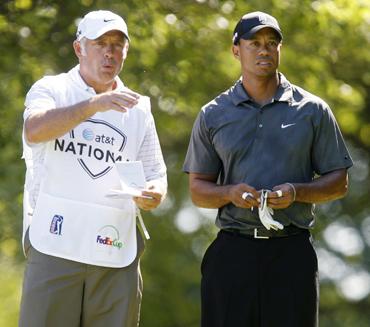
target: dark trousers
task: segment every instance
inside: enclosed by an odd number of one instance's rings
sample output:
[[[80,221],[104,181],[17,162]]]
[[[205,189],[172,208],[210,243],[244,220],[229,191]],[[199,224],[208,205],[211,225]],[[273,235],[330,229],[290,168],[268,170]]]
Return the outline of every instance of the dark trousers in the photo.
[[[201,289],[202,307],[201,327],[318,327],[318,276],[317,257],[311,243],[309,231],[287,237],[264,239],[255,239],[237,234],[221,231],[205,253],[201,267],[202,275]]]

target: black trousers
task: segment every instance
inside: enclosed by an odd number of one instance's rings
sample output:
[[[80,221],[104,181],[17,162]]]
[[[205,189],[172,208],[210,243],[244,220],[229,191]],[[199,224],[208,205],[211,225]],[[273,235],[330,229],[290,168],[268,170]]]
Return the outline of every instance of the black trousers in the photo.
[[[205,253],[201,268],[202,273],[201,292],[202,308],[201,327],[318,327],[318,277],[317,256],[312,246],[309,231],[287,237],[264,239],[257,239],[228,232],[221,231]]]

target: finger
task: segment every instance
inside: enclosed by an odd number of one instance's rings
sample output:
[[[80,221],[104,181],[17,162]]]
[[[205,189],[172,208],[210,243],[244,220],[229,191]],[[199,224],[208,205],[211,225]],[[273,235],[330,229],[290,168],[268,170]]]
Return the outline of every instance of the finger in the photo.
[[[122,101],[124,101],[128,103],[136,104],[138,103],[138,99],[137,98],[132,96],[128,94],[124,94],[118,93],[119,94],[115,94],[116,98]]]
[[[286,198],[282,197],[283,198],[273,197],[272,198],[268,198],[267,201],[268,206],[273,205],[278,205],[286,202]]]
[[[142,195],[145,196],[149,197],[153,200],[157,200],[160,201],[162,197],[162,194],[157,192],[147,191],[142,191]]]
[[[253,194],[253,197],[259,204],[260,200],[260,192],[256,191],[258,190],[253,189],[252,188],[249,192]]]
[[[245,192],[241,194],[243,195],[241,196],[243,200],[245,200],[249,197],[253,198],[253,194],[249,192]]]
[[[123,113],[121,112],[127,112],[128,109],[125,108],[116,104],[114,104],[114,106],[110,109],[116,111]]]
[[[247,191],[244,191],[241,195],[242,200],[247,201],[257,206],[260,201],[260,193],[253,189],[251,189]]]
[[[284,227],[282,224],[277,221],[273,220],[272,224],[271,222],[271,227],[272,227],[276,230],[282,230]]]
[[[284,196],[283,191],[279,189],[280,190],[275,190],[271,192],[268,193],[268,199],[279,198],[283,197]]]
[[[270,227],[274,230],[277,231],[278,229],[275,225],[271,224],[270,223]]]
[[[122,111],[122,110],[126,111],[131,108],[130,107],[130,106],[125,103],[121,102],[122,101],[118,101],[114,99],[112,100],[111,101],[111,102],[114,107],[112,109],[118,110]]]
[[[271,226],[266,222],[262,220],[261,221],[262,223],[267,230],[270,230],[271,228]]]
[[[151,205],[145,202],[142,198],[137,197],[133,198],[134,200],[134,201],[139,208],[146,211],[153,209],[153,205]]]
[[[142,191],[142,197],[140,197],[140,202],[143,207],[145,207],[145,210],[151,210],[156,208],[161,202],[161,194],[154,192]]]
[[[114,97],[111,101],[111,102],[116,104],[127,109],[134,107],[137,103],[137,101],[131,101],[133,100],[118,97]]]
[[[241,198],[240,197],[240,201],[237,201],[241,204],[237,206],[239,206],[243,208],[247,208],[248,209],[254,207],[258,207],[259,205],[259,204],[256,199],[249,197],[247,197],[246,200],[244,200]]]
[[[127,94],[137,99],[139,99],[141,95],[138,93],[126,87],[124,89],[119,92],[119,93],[123,94]]]

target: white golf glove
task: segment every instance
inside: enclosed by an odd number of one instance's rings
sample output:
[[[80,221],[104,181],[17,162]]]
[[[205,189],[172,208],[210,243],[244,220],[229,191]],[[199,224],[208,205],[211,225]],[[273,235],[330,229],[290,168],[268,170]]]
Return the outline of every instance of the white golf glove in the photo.
[[[260,205],[258,209],[259,217],[262,223],[267,230],[273,229],[276,230],[280,229],[281,230],[285,227],[280,223],[272,218],[273,213],[273,209],[267,206],[267,202],[268,190],[262,190],[260,201]]]

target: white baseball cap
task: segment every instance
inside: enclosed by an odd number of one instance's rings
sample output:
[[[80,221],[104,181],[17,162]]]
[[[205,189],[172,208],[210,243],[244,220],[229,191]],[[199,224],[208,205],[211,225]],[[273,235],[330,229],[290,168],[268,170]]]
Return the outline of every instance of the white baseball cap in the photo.
[[[128,33],[127,25],[122,17],[110,11],[102,10],[92,11],[85,15],[83,19],[79,23],[76,35],[77,40],[80,41],[84,36],[88,39],[92,40],[96,39],[105,33],[112,30],[117,30],[122,32],[130,42],[130,39]]]

